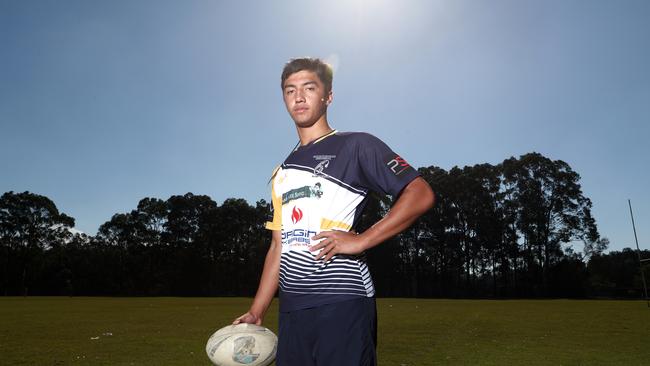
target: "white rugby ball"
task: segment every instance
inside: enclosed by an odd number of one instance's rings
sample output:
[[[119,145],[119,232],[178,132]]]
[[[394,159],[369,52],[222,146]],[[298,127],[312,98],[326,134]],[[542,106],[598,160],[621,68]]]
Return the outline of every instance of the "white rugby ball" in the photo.
[[[256,366],[266,366],[272,363],[275,359],[277,347],[277,336],[267,328],[251,324],[242,323],[237,325],[230,325],[217,330],[209,339],[206,345],[206,351],[209,358],[215,366],[239,366],[243,365]]]

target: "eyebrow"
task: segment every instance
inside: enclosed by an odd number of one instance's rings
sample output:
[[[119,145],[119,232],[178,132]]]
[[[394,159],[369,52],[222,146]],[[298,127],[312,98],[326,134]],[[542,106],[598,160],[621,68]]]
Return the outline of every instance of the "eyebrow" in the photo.
[[[312,84],[318,86],[318,83],[315,81],[308,81],[304,83],[303,82],[302,86],[306,86]],[[292,87],[297,87],[293,84],[287,84],[284,86],[284,90],[285,89]]]

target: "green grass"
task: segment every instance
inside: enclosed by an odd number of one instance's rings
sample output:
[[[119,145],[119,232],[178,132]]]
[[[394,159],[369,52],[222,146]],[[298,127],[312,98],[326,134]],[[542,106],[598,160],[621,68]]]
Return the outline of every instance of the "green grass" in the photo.
[[[650,311],[642,301],[512,300],[508,301],[393,299],[379,299],[379,365],[452,365],[650,365]],[[252,300],[237,298],[68,298],[60,297],[0,298],[0,365],[209,365],[203,346],[210,334],[246,310]],[[264,324],[271,329],[277,331],[277,304],[273,303]]]

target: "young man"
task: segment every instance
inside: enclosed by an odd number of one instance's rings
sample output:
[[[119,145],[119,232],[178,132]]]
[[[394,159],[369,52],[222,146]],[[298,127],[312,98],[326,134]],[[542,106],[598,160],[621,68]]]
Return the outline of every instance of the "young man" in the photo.
[[[265,313],[279,285],[280,291],[279,341],[276,362],[277,366],[343,366],[376,365],[376,315],[373,284],[367,266],[364,252],[406,229],[434,204],[434,195],[430,187],[408,163],[374,136],[363,133],[340,133],[330,127],[327,120],[327,108],[332,101],[332,69],[318,59],[292,59],[285,67],[281,77],[284,102],[297,130],[300,142],[272,176],[273,221],[266,224],[273,234],[257,293],[250,310],[235,320],[234,324],[243,322],[261,325]],[[386,216],[363,233],[356,234],[355,229],[370,190],[392,195],[398,199]]]

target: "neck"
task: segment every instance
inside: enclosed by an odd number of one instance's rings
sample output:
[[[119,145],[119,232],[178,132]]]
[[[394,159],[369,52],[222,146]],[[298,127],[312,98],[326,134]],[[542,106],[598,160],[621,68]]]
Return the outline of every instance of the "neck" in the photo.
[[[333,130],[329,125],[324,114],[317,122],[310,126],[303,127],[296,125],[297,132],[299,137],[300,143],[302,146],[306,145]]]

